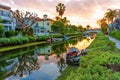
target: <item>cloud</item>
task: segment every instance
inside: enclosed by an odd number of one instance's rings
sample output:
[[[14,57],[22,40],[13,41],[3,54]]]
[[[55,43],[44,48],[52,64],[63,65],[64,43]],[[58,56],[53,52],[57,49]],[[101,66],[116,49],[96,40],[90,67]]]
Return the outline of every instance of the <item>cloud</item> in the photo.
[[[0,3],[2,3],[6,5],[7,4],[8,6],[12,6],[12,8],[27,10],[35,11],[36,12],[41,16],[44,14],[48,14],[48,16],[52,18],[57,15],[56,10],[56,5],[61,2],[61,3],[65,4],[66,8],[64,15],[68,17],[68,19],[74,19],[70,21],[73,21],[78,23],[80,20],[80,23],[84,23],[83,22],[87,24],[92,23],[96,24],[96,19],[97,19],[103,16],[104,12],[108,9],[114,9],[118,8],[119,10],[120,6],[120,0],[0,0]],[[101,16],[98,15],[100,14]],[[77,20],[76,18],[77,16]],[[76,20],[78,21],[75,21]]]

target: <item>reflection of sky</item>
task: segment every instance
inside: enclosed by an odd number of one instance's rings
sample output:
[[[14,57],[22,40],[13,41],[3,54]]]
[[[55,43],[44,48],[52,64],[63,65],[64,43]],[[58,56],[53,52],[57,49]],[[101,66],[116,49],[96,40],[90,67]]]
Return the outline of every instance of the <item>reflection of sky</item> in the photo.
[[[59,70],[57,67],[57,64],[53,63],[51,63],[42,65],[41,66],[40,70],[34,72],[29,76],[25,78],[21,79],[22,80],[55,80],[57,77],[58,76],[60,75]]]
[[[12,75],[5,79],[6,80],[55,80],[57,77],[58,76],[60,75],[59,69],[57,65],[58,59],[55,54],[51,55],[50,55],[48,60],[45,60],[45,56],[43,55],[38,56],[38,61],[37,61],[40,67],[40,68],[37,72],[37,70],[31,72],[33,73],[29,74],[31,75],[27,74],[23,76],[25,77],[21,78],[17,76],[14,76]],[[85,38],[85,40],[78,42],[77,44],[73,46],[72,44],[68,46],[73,47],[77,47],[79,50],[84,49],[90,45],[90,43],[94,40],[89,40],[88,42]]]
[[[79,50],[87,48],[91,43],[93,40],[94,39],[90,39],[88,42],[87,39],[85,39],[83,40],[80,42],[79,42],[75,45],[68,45],[71,47],[77,47]]]

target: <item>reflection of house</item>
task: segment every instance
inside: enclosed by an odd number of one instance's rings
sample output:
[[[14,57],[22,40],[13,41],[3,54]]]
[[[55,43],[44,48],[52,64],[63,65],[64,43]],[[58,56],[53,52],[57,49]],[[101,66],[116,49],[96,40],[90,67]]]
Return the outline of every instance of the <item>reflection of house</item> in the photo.
[[[6,60],[6,63],[10,65],[5,66],[3,69],[6,73],[6,74],[12,72],[14,72],[15,67],[14,69],[15,65],[17,65],[18,61],[18,58],[13,58],[15,59]]]
[[[45,57],[45,58],[49,56],[51,54],[52,50],[51,51],[51,46],[47,46],[42,48],[43,47],[40,48],[36,46],[34,53],[34,56],[37,60],[39,54],[40,55],[44,55]]]
[[[15,30],[15,25],[16,27],[15,23],[15,19],[13,18],[12,17],[11,13],[12,15],[11,10],[11,8],[7,6],[1,5],[0,6],[0,17],[2,20],[2,24],[5,28],[5,31],[14,30]]]
[[[51,33],[51,25],[54,21],[54,20],[47,18],[47,15],[43,15],[43,19],[42,19],[38,17],[36,18],[36,22],[34,23],[32,27],[33,27],[34,31],[34,34],[38,35],[42,35],[49,34],[50,31]]]

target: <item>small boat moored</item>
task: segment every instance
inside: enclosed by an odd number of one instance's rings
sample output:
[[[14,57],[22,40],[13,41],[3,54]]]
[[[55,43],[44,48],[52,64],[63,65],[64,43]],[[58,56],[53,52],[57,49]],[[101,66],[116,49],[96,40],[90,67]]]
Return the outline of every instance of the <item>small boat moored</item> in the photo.
[[[67,51],[66,58],[66,63],[69,65],[79,65],[80,58],[79,51],[76,47],[72,47]]]

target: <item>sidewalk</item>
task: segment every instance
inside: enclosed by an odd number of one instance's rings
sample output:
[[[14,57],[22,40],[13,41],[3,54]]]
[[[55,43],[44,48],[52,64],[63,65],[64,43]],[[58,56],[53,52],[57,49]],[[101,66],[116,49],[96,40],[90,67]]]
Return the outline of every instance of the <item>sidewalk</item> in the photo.
[[[116,43],[116,47],[119,49],[120,49],[120,41],[112,37],[108,36],[110,40]]]

